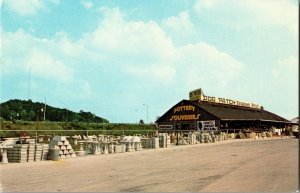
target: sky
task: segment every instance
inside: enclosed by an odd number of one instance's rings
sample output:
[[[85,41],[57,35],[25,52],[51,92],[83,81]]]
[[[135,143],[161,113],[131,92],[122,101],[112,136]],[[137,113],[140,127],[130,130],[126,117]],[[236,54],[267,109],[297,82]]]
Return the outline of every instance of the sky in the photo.
[[[138,123],[141,119],[145,122],[153,122],[174,105],[183,99],[188,99],[189,91],[201,88],[205,95],[232,99],[260,104],[266,109],[289,120],[298,116],[299,112],[298,104],[299,56],[298,0],[168,0],[156,1],[130,0],[1,0],[1,103],[13,99],[31,100],[35,102],[45,102],[52,106],[64,108],[77,112],[81,110],[89,111],[114,123]]]

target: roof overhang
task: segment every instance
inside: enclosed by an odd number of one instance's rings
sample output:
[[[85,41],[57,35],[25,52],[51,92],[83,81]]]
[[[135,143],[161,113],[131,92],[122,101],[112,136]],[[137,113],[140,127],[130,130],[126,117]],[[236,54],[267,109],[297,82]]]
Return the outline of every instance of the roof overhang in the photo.
[[[221,119],[221,121],[257,121],[268,122],[272,122],[281,123],[290,124],[297,125],[297,123],[288,122],[282,121],[271,120],[259,119]]]

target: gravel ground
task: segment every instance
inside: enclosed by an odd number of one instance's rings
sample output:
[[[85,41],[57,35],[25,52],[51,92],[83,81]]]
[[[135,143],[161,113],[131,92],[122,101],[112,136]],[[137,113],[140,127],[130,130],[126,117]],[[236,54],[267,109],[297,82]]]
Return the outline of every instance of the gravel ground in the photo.
[[[264,192],[295,192],[299,187],[298,144],[300,140],[293,138],[271,138],[273,139],[249,140],[231,140],[210,144],[203,144],[184,146],[178,146],[169,148],[125,153],[80,157],[55,161],[48,161],[24,163],[18,163],[0,164],[0,192],[56,192],[60,191],[67,192],[161,192]]]

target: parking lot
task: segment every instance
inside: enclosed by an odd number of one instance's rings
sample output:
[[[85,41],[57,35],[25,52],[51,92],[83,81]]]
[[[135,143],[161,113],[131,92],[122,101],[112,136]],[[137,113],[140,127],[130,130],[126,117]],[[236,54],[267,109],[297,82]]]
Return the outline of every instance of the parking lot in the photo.
[[[294,138],[255,139],[238,139],[209,144],[203,144],[148,150],[133,152],[103,155],[93,155],[55,161],[48,161],[25,163],[12,163],[0,165],[0,190],[7,192],[54,192],[58,191],[71,192],[99,192],[116,191],[129,192],[133,191],[150,192],[181,192],[185,191],[200,192],[232,192],[236,191],[243,192],[295,192],[298,188],[299,181],[298,176],[298,146],[299,140]]]

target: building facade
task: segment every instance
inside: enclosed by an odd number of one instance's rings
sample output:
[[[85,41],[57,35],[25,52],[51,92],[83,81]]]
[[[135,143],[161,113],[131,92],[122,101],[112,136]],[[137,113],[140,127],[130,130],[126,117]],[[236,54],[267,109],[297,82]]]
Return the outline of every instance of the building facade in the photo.
[[[230,132],[240,132],[238,131],[246,132],[250,131],[259,132],[274,130],[275,128],[283,130],[291,125],[291,122],[275,114],[265,110],[261,105],[229,99],[213,97],[204,95],[201,89],[196,89],[198,90],[190,91],[190,100],[183,100],[176,104],[164,114],[156,121],[159,132],[166,132],[183,131],[181,132],[193,131],[216,130]]]

